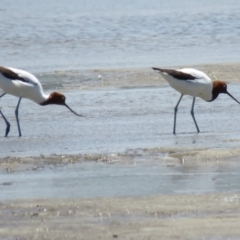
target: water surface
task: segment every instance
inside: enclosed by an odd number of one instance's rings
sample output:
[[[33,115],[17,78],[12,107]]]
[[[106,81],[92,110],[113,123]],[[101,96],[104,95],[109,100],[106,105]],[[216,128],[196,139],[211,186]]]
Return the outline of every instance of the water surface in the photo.
[[[240,178],[239,174],[240,168],[240,164],[233,164],[229,166],[213,165],[186,166],[182,165],[169,166],[167,167],[160,163],[150,164],[137,163],[126,165],[111,164],[85,163],[40,169],[36,171],[27,171],[0,175],[0,190],[1,192],[0,201],[16,199],[59,198],[83,198],[106,197],[146,196],[164,194],[196,194],[214,192],[239,191],[239,184]]]
[[[70,91],[63,91],[67,97],[67,103],[77,112],[86,116],[81,118],[74,115],[66,107],[54,105],[43,107],[23,98],[19,111],[20,123],[23,137],[19,138],[14,112],[17,104],[17,99],[9,95],[4,96],[1,100],[2,110],[12,126],[8,138],[4,137],[6,127],[5,122],[1,120],[0,131],[0,157],[13,156],[33,156],[57,154],[116,153],[123,152],[127,149],[163,147],[179,148],[183,147],[214,148],[230,148],[239,146],[239,105],[228,96],[223,93],[216,101],[209,103],[197,98],[195,106],[195,114],[201,133],[197,134],[195,126],[190,113],[192,101],[192,97],[184,96],[180,105],[177,118],[176,136],[172,134],[173,126],[174,108],[180,96],[180,94],[168,87],[152,88],[118,89],[98,91]],[[229,84],[228,90],[236,97],[240,89],[239,84]]]
[[[181,1],[153,0],[116,1],[104,0],[98,3],[94,0],[49,1],[45,0],[34,2],[27,0],[16,1],[10,0],[2,0],[0,9],[1,19],[0,25],[1,33],[0,44],[1,52],[0,61],[2,65],[23,68],[33,72],[42,71],[123,67],[146,67],[158,65],[167,66],[207,63],[230,62],[239,62],[239,42],[240,2],[236,0],[190,1],[185,0]]]
[[[195,109],[195,114],[201,133],[197,135],[195,126],[190,113],[192,98],[185,96],[180,104],[177,121],[177,135],[172,135],[173,119],[173,110],[180,95],[168,86],[155,88],[113,89],[94,91],[66,91],[67,102],[76,112],[86,115],[81,119],[71,113],[68,109],[62,106],[50,106],[42,107],[23,98],[19,113],[23,137],[19,138],[14,113],[17,102],[17,98],[6,95],[1,100],[2,110],[12,125],[8,138],[0,137],[0,158],[8,157],[10,162],[12,157],[23,157],[23,161],[32,156],[40,156],[45,155],[45,164],[49,155],[54,154],[61,156],[79,154],[97,154],[104,157],[110,154],[123,154],[127,152],[131,162],[110,163],[86,162],[74,164],[56,165],[42,164],[36,161],[32,163],[39,167],[21,171],[12,171],[12,166],[3,168],[0,175],[0,200],[31,198],[79,198],[129,196],[144,196],[160,194],[198,193],[232,191],[239,191],[239,174],[240,166],[238,162],[230,161],[226,158],[226,164],[219,164],[217,160],[212,161],[212,165],[195,158],[190,165],[175,159],[174,164],[165,162],[164,158],[169,153],[163,150],[169,148],[173,151],[178,151],[182,148],[192,149],[199,148],[205,149],[209,148],[216,149],[216,156],[218,149],[231,149],[239,146],[240,137],[239,130],[239,105],[226,95],[221,95],[216,101],[209,103],[197,98]],[[240,90],[239,84],[230,84],[228,89],[235,97]],[[151,158],[151,154],[139,154],[147,149],[150,153],[155,148],[160,149],[159,154],[156,158]],[[3,137],[5,130],[5,124],[2,120],[0,128]]]

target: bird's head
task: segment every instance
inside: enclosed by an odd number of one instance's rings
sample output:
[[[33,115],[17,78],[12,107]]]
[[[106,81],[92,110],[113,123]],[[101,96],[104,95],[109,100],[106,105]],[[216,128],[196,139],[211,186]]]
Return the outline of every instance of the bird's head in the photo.
[[[63,105],[65,106],[72,112],[76,115],[82,117],[83,117],[83,115],[78,114],[69,107],[65,102],[66,98],[62,93],[56,92],[52,92],[49,96],[46,101],[45,101],[40,104],[44,106],[47,105],[52,104]]]
[[[49,96],[46,102],[48,103],[44,105],[50,104],[65,105],[65,102],[66,98],[62,93],[56,92],[52,92]]]
[[[227,84],[225,82],[218,80],[216,81],[214,81],[213,84],[213,91],[218,92],[218,94],[221,93],[227,93]]]
[[[217,80],[213,82],[212,96],[212,100],[211,101],[215,100],[218,96],[221,93],[226,94],[228,95],[238,103],[240,104],[240,102],[233,97],[227,90],[227,84],[225,82],[218,80]]]

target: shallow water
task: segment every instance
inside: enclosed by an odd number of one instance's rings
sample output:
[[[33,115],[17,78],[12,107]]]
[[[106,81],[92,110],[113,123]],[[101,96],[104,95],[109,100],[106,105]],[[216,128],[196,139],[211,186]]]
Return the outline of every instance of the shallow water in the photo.
[[[84,114],[85,118],[78,118],[62,106],[41,107],[27,100],[23,100],[19,111],[23,137],[19,138],[14,113],[16,98],[7,95],[1,99],[2,110],[12,125],[10,133],[8,138],[0,137],[0,157],[24,157],[56,154],[60,155],[85,154],[98,154],[102,155],[128,152],[131,161],[123,164],[80,163],[73,165],[61,165],[51,166],[43,164],[40,168],[6,173],[2,172],[0,176],[0,182],[1,200],[20,198],[26,198],[57,197],[61,198],[82,197],[131,196],[146,196],[151,194],[192,193],[228,191],[239,191],[239,171],[240,165],[226,159],[226,164],[221,166],[216,162],[211,165],[168,164],[164,164],[161,160],[166,155],[165,151],[159,152],[159,161],[149,159],[148,154],[142,157],[141,161],[133,161],[139,157],[139,152],[146,149],[163,148],[179,149],[184,148],[200,148],[229,149],[239,146],[240,139],[238,121],[239,105],[226,95],[222,95],[212,103],[205,102],[200,99],[196,100],[195,114],[201,133],[197,134],[190,113],[192,98],[185,96],[180,104],[177,121],[177,136],[172,135],[173,119],[173,109],[180,95],[168,87],[150,88],[116,89],[97,91],[66,91],[68,104],[77,112]],[[236,98],[240,89],[239,84],[230,84],[228,89]],[[5,125],[2,121],[0,130],[4,136]]]
[[[205,165],[193,166],[185,165],[165,166],[158,162],[150,164],[135,162],[135,164],[123,165],[115,164],[85,163],[54,167],[47,167],[33,171],[27,171],[0,175],[0,189],[1,193],[0,200],[22,199],[53,198],[83,198],[106,197],[141,196],[145,196],[163,194],[187,194],[192,193],[197,194],[201,193],[214,192],[239,191],[239,177],[240,164],[233,164],[229,166],[223,165]]]
[[[179,2],[163,0],[149,0],[119,1],[103,0],[99,3],[93,0],[70,0],[66,3],[52,0],[51,2],[45,0],[34,2],[27,0],[16,1],[10,0],[2,0],[0,8],[1,19],[0,26],[1,31],[0,46],[1,50],[0,63],[6,66],[12,66],[27,69],[32,72],[42,72],[55,70],[124,67],[146,67],[158,65],[165,66],[225,62],[239,62],[239,54],[237,50],[239,46],[239,27],[240,17],[239,12],[240,2],[236,0],[189,1],[185,0]]]
[[[192,101],[191,97],[185,96],[180,104],[177,119],[176,136],[172,134],[173,124],[173,110],[180,95],[169,87],[151,88],[119,89],[99,91],[64,92],[67,97],[67,103],[77,112],[86,116],[81,118],[74,115],[66,108],[62,106],[50,106],[42,107],[26,99],[22,100],[19,113],[21,128],[23,137],[19,138],[14,113],[17,102],[17,98],[7,95],[1,99],[2,110],[11,124],[11,130],[8,138],[0,137],[0,157],[13,156],[34,156],[56,154],[72,154],[117,152],[122,152],[128,149],[163,147],[197,147],[226,148],[239,146],[239,105],[228,96],[222,94],[216,101],[209,103],[197,98],[195,106],[195,114],[201,133],[197,134],[190,112]],[[240,85],[230,84],[228,88],[233,95],[237,97],[240,90]],[[1,120],[0,129],[1,135],[4,136],[6,125]]]

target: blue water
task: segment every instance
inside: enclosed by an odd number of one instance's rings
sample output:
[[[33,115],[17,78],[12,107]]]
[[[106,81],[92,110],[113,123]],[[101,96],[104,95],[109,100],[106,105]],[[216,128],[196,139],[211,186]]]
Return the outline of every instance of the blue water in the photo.
[[[236,0],[194,0],[190,1],[148,0],[117,1],[107,0],[96,1],[92,0],[75,0],[61,1],[53,0],[49,1],[45,0],[38,1],[24,0],[2,0],[0,8],[0,47],[1,51],[0,58],[1,65],[23,68],[36,72],[58,70],[103,68],[146,67],[158,65],[165,66],[176,66],[190,64],[229,62],[240,62],[239,50],[240,30],[240,1]]]

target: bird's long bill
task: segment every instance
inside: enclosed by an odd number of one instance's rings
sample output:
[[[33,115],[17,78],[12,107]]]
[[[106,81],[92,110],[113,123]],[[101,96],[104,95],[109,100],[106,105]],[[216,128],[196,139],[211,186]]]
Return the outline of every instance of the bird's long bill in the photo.
[[[240,104],[240,102],[233,97],[228,91],[227,94],[238,103]]]
[[[65,103],[64,105],[72,112],[76,115],[80,117],[85,117],[82,115],[78,114],[74,111]]]

